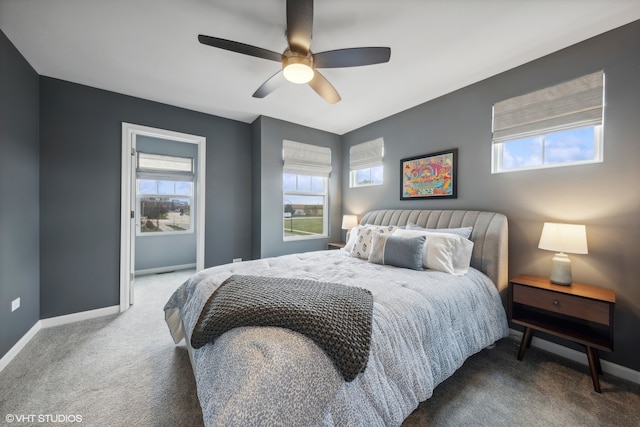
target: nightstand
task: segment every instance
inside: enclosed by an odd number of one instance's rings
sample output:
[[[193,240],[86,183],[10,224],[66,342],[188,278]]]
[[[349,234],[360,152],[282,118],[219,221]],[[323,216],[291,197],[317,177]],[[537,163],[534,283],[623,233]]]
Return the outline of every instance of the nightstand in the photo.
[[[328,243],[327,248],[329,250],[337,250],[341,249],[345,247],[346,243],[342,242],[336,242],[334,243]]]
[[[512,322],[524,326],[524,331],[517,359],[522,360],[525,351],[530,345],[534,330],[560,337],[585,346],[592,380],[595,391],[600,393],[599,376],[602,372],[598,350],[613,351],[615,292],[612,290],[574,282],[569,286],[553,285],[548,278],[525,275],[520,275],[509,282],[509,311]]]

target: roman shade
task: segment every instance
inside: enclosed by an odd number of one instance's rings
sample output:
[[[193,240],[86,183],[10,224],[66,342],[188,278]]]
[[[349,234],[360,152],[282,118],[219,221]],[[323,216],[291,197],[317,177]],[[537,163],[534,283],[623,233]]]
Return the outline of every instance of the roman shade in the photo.
[[[580,127],[601,125],[603,121],[604,89],[604,74],[602,70],[582,77],[540,90],[495,103],[493,109],[493,143],[497,143]]]
[[[350,157],[349,159],[350,171],[380,166],[383,164],[384,142],[383,138],[377,138],[377,139],[359,144],[350,147]]]
[[[143,179],[157,179],[180,180],[187,180],[192,181],[194,176],[194,165],[193,158],[164,155],[141,152],[137,152],[137,177]]]
[[[284,161],[283,172],[300,175],[328,177],[332,171],[331,158],[331,148],[295,142],[287,140],[283,140],[283,159]]]

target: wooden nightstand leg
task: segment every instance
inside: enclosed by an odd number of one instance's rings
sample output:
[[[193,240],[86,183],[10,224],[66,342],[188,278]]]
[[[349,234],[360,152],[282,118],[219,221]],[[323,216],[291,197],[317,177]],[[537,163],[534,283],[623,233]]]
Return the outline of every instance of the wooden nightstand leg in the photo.
[[[586,346],[589,365],[591,375],[594,388],[595,392],[601,393],[601,390],[599,380],[599,376],[598,372],[600,364],[599,360],[599,356],[596,349],[594,349],[590,346]]]
[[[526,348],[530,348],[531,346],[532,339],[533,335],[533,329],[531,328],[526,328],[528,329],[528,333],[526,341]]]
[[[525,329],[522,338],[517,359],[521,361],[523,358],[526,348],[530,347],[531,341],[532,339],[533,329],[528,327],[525,327]]]
[[[592,348],[593,351],[595,355],[596,365],[597,371],[601,376],[603,373],[600,361],[599,353],[598,349],[594,348]]]

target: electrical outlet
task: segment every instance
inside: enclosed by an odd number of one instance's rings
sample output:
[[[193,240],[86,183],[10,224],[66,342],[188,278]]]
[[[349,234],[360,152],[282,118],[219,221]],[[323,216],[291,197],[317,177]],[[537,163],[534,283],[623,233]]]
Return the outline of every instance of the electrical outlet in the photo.
[[[16,310],[20,307],[20,298],[16,298],[18,299],[13,300],[11,306],[11,310],[12,312]]]
[[[242,260],[242,258],[234,258],[233,260],[234,264],[236,262],[241,262]]]

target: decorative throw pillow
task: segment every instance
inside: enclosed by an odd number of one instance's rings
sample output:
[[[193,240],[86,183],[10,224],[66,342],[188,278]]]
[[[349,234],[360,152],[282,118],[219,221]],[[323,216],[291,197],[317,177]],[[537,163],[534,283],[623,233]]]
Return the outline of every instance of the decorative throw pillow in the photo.
[[[371,249],[368,260],[373,263],[388,265],[416,270],[423,270],[423,249],[426,238],[425,236],[405,237],[400,237],[392,235],[386,235],[379,233],[374,233],[372,237]]]
[[[387,234],[391,234],[398,228],[394,226],[365,226],[357,230],[356,241],[353,249],[351,252],[351,256],[366,260],[368,260],[371,246],[373,233]]]
[[[361,225],[358,225],[347,232],[347,241],[344,248],[343,249],[344,251],[350,254],[352,251],[355,245],[357,237],[357,232],[359,229],[365,227]]]
[[[441,271],[460,276],[464,275],[468,270],[470,265],[473,248],[473,242],[456,234],[440,233],[416,230],[396,230],[393,236],[408,237],[413,237],[419,235],[424,235],[426,239],[423,249],[423,266],[426,268]]]
[[[428,228],[421,227],[417,225],[412,223],[408,223],[406,227],[407,230],[416,230],[434,232],[441,233],[456,234],[468,239],[470,238],[472,231],[472,226],[465,227],[455,228],[440,228],[436,229]]]

